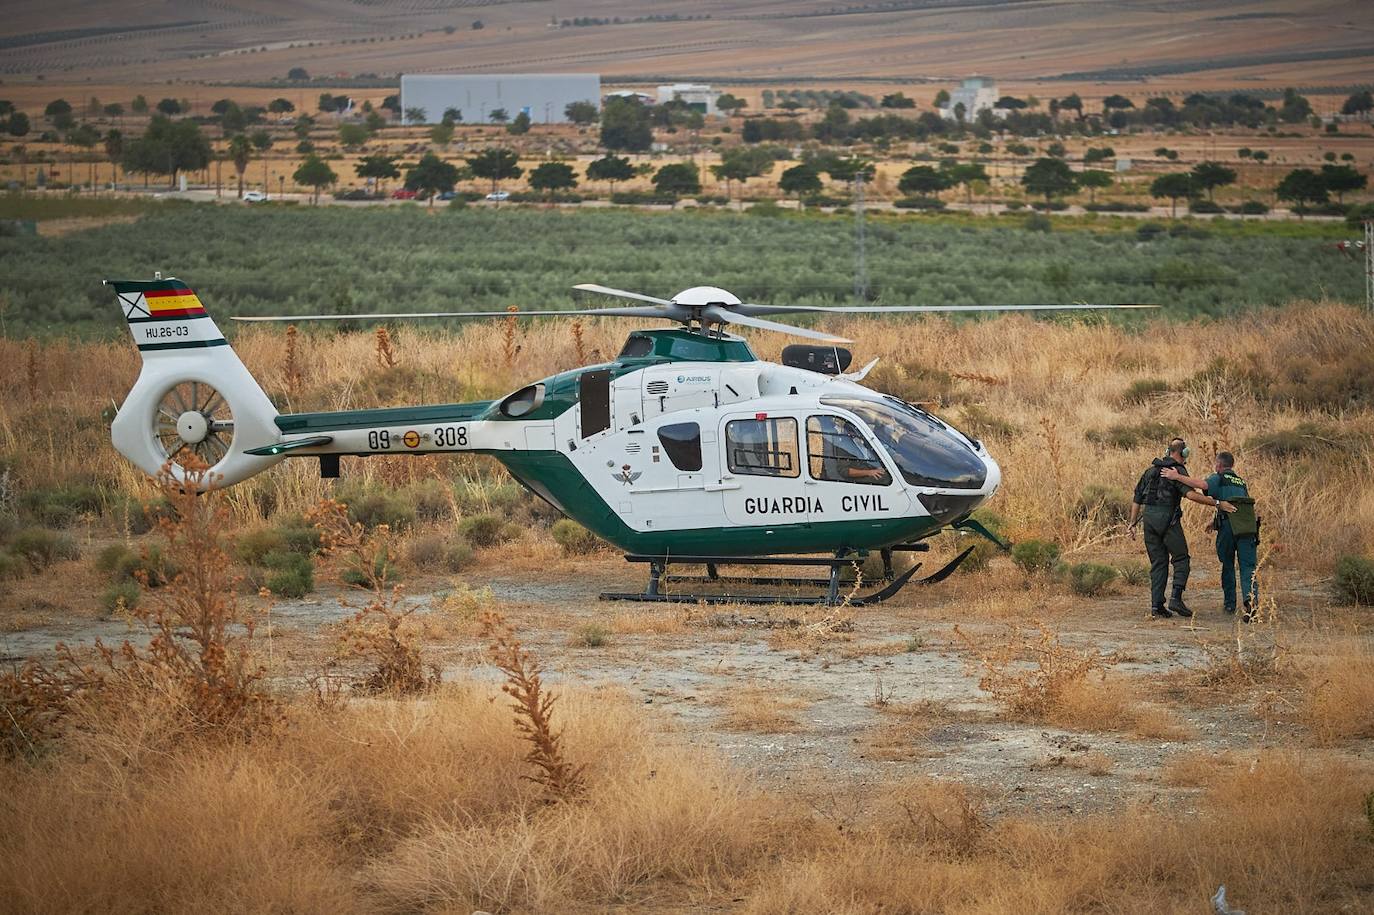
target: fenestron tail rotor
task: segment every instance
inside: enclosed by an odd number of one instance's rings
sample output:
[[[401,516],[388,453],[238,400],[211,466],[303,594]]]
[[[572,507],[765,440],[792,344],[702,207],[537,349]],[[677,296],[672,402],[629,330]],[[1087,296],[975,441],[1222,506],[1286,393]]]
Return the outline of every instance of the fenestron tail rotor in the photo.
[[[208,383],[196,381],[183,381],[171,387],[161,399],[153,416],[152,431],[165,459],[185,468],[188,454],[195,454],[205,465],[213,467],[229,454],[234,432],[234,420],[228,404],[220,392]]]
[[[1017,312],[1136,309],[1158,308],[1155,304],[1133,303],[1110,304],[1070,303],[985,305],[870,305],[848,306],[772,305],[745,303],[729,291],[713,286],[693,286],[668,299],[596,284],[578,284],[573,287],[576,294],[608,297],[646,303],[642,305],[560,310],[391,313],[254,317],[234,317],[237,322],[296,322],[446,318],[450,319],[575,316],[658,318],[675,322],[706,333],[732,324],[835,344],[852,342],[845,338],[825,332],[762,319],[764,315],[806,314],[885,314]]]

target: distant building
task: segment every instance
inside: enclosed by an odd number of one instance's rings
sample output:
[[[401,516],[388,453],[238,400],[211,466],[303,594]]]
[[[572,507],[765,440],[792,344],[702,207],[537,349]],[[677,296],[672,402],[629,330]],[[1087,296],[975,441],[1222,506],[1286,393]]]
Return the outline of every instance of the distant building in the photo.
[[[709,85],[699,84],[680,83],[658,86],[657,91],[658,95],[657,100],[659,105],[675,99],[686,103],[688,107],[705,115],[718,115],[722,113],[715,107],[721,93],[714,91]]]
[[[986,77],[971,77],[963,80],[960,87],[951,92],[949,104],[940,109],[941,115],[948,119],[956,119],[956,107],[962,103],[965,121],[973,121],[981,110],[990,110],[1001,115],[1001,110],[996,108],[996,103],[1000,97],[995,81]]]
[[[500,74],[474,75],[406,74],[401,77],[401,110],[424,109],[424,123],[439,123],[446,109],[453,108],[461,112],[461,121],[467,123],[491,123],[491,111],[504,110],[511,121],[524,111],[534,123],[566,123],[565,107],[573,102],[589,102],[599,109],[601,102],[600,74]]]
[[[615,98],[632,99],[646,105],[653,105],[655,102],[655,97],[645,92],[634,90],[617,90],[607,93],[603,98],[603,102]]]

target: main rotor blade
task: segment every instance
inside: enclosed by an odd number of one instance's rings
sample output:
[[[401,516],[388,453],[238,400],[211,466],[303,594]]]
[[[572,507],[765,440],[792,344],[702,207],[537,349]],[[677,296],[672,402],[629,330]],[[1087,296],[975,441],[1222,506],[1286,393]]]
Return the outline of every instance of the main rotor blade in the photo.
[[[561,309],[557,310],[415,313],[381,313],[322,315],[232,316],[232,320],[240,322],[287,322],[369,320],[402,320],[436,318],[460,319],[473,318],[517,318],[555,316],[587,316],[668,318],[660,308],[626,306],[597,309]]]
[[[800,313],[919,313],[998,312],[1023,311],[1109,310],[1118,309],[1151,309],[1163,307],[1157,304],[1128,303],[1112,304],[1073,303],[1065,304],[954,305],[830,306],[778,305],[762,305],[746,303],[733,307],[743,314],[758,315]]]
[[[853,341],[831,334],[777,322],[763,320],[758,318],[740,314],[733,310],[715,306],[709,306],[702,310],[703,319],[725,324],[737,324],[835,344],[848,343]]]
[[[579,291],[595,293],[615,297],[648,302],[660,305],[673,305],[671,301],[638,293],[620,290],[595,284],[576,284],[572,288]]]

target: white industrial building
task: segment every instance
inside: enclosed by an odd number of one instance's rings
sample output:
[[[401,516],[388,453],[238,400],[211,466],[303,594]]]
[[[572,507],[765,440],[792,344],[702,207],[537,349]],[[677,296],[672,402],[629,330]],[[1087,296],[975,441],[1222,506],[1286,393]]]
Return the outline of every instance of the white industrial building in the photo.
[[[490,123],[493,110],[504,110],[511,121],[524,111],[534,123],[566,123],[565,107],[574,102],[588,102],[601,109],[601,86],[599,74],[489,74],[485,75],[407,74],[401,77],[401,105],[404,112],[418,107],[425,111],[425,123],[438,123],[448,108],[460,110],[463,123]]]
[[[956,119],[956,106],[963,104],[964,117],[965,121],[973,121],[982,110],[992,110],[995,114],[1003,112],[996,108],[996,103],[1000,97],[995,81],[986,77],[971,77],[963,80],[959,88],[950,93],[950,102],[939,110],[941,115],[948,119]]]
[[[706,115],[718,115],[722,113],[716,107],[720,94],[707,85],[701,84],[680,83],[657,86],[657,100],[659,104],[674,100],[682,101],[690,108]]]

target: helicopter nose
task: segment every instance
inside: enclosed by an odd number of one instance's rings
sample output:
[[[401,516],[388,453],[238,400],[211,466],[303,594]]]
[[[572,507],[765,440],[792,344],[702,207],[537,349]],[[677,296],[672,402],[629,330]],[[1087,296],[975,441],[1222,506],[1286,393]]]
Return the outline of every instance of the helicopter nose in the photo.
[[[972,485],[966,476],[963,485],[943,491],[920,493],[916,497],[934,520],[941,525],[949,524],[965,517],[994,494],[1000,486],[1002,477],[999,465],[987,452],[985,447],[980,445],[975,455],[969,455],[982,465],[976,476],[980,480]]]

